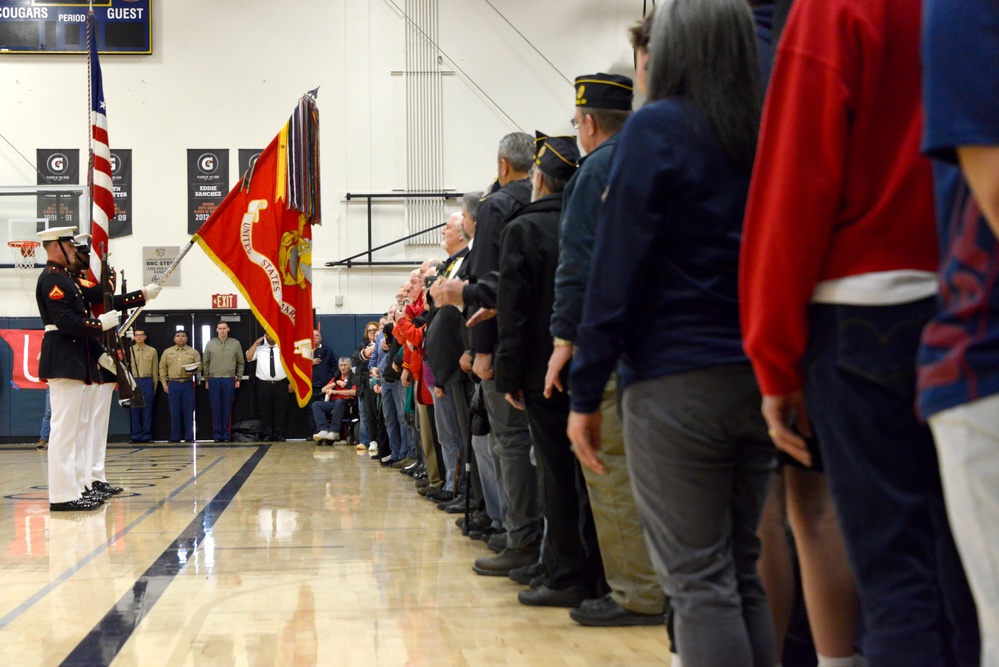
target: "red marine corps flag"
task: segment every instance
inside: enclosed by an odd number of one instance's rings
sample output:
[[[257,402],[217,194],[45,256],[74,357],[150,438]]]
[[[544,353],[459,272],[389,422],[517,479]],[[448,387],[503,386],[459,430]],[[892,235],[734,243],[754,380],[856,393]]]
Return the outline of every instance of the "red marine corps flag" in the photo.
[[[193,238],[217,265],[230,277],[270,336],[277,341],[284,366],[301,408],[306,406],[311,396],[313,322],[311,287],[312,238],[311,225],[320,223],[318,110],[315,103],[315,90],[302,97],[290,119]]]

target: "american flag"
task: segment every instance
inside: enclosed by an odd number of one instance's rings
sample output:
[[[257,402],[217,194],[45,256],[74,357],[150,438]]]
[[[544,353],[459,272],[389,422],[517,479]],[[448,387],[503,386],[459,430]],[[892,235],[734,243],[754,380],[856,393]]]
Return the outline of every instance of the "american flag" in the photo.
[[[89,66],[91,103],[90,119],[92,140],[90,166],[88,179],[92,196],[92,211],[91,230],[92,250],[90,258],[91,264],[88,279],[98,283],[101,279],[101,253],[108,250],[108,237],[109,222],[115,211],[112,186],[111,163],[105,100],[103,90],[101,70],[98,57],[96,25],[92,9],[88,15]]]

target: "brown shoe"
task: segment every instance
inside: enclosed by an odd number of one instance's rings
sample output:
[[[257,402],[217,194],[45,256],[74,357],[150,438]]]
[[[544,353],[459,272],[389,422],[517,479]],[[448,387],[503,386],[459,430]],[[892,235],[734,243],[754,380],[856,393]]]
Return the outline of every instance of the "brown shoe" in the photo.
[[[393,463],[391,467],[395,469],[399,469],[404,468],[416,462],[416,460],[411,458],[405,458]]]
[[[538,561],[540,555],[539,548],[535,545],[516,548],[506,548],[494,557],[484,557],[476,559],[472,569],[478,574],[485,576],[508,576],[512,569],[526,566]]]

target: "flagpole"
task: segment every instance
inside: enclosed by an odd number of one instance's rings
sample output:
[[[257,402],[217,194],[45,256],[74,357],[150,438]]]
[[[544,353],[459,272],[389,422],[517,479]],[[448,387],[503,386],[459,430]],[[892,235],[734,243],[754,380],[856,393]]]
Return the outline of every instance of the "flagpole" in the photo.
[[[177,267],[180,262],[196,243],[193,237],[184,247],[162,275],[152,282],[161,286]],[[118,331],[119,336],[123,335],[133,324],[145,306],[145,305],[135,309],[127,319],[119,326]]]
[[[87,193],[90,209],[87,213],[85,224],[83,219],[80,220],[79,229],[80,233],[92,233],[93,209],[94,204],[93,181],[94,156],[93,139],[92,94],[93,77],[92,73],[91,42],[95,37],[93,27],[93,0],[89,0],[89,5],[87,25],[87,57],[88,69],[87,112],[87,135],[88,157],[87,180]]]

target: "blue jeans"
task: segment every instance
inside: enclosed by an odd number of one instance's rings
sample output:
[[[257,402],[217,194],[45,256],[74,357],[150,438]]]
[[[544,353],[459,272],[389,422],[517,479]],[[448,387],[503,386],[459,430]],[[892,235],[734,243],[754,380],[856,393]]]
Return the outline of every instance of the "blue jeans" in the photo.
[[[51,425],[50,426],[52,412],[51,405],[50,391],[46,387],[45,404],[45,409],[40,431],[40,439],[49,440]]]
[[[433,398],[436,424],[445,470],[443,487],[445,491],[454,491],[457,472],[458,454],[461,441],[461,432],[459,427],[457,411],[454,397],[446,392],[444,397],[439,397],[435,394]]]
[[[804,365],[809,413],[816,433],[860,595],[866,631],[862,648],[871,665],[911,665],[978,664],[978,635],[975,609],[947,521],[935,449],[930,430],[915,417],[915,358],[922,328],[936,310],[933,298],[890,306],[813,305],[810,310],[811,338]]]
[[[347,405],[345,400],[341,398],[337,398],[330,401],[318,401],[312,404],[312,409],[313,415],[316,425],[316,431],[328,431],[335,434],[339,433]]]
[[[190,443],[194,440],[193,427],[195,401],[195,390],[194,383],[190,380],[186,381],[170,381],[168,385],[168,402],[171,418],[171,431],[170,440],[174,442],[185,440]]]
[[[404,441],[404,430],[405,424],[403,420],[403,401],[405,388],[398,382],[387,382],[383,380],[382,385],[382,408],[389,439],[389,447],[392,460],[402,460],[408,451],[408,446]]]
[[[213,423],[213,438],[216,440],[229,441],[232,409],[235,393],[235,378],[208,378],[209,392]]]
[[[360,425],[359,428],[359,437],[362,444],[367,445],[371,442],[373,429],[371,422],[372,418],[369,412],[371,408],[369,401],[369,397],[366,392],[358,397],[358,412]]]
[[[152,440],[151,430],[152,426],[153,403],[155,392],[155,384],[152,377],[136,378],[137,387],[145,400],[145,405],[140,408],[134,408],[130,409],[131,421],[131,439],[135,442],[148,442]]]

